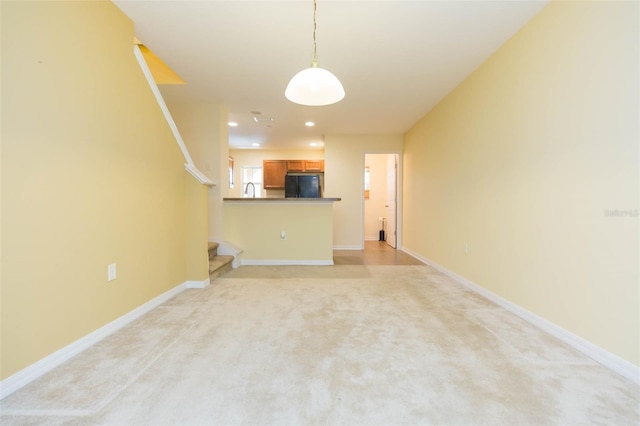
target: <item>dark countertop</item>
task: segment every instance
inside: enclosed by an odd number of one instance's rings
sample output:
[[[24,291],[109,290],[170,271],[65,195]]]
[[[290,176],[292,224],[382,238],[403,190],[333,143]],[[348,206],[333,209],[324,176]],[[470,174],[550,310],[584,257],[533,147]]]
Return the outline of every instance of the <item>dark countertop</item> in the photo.
[[[341,201],[341,198],[287,198],[279,197],[277,198],[223,198],[223,201],[231,201],[254,202],[316,202],[321,203],[324,202],[332,202]]]

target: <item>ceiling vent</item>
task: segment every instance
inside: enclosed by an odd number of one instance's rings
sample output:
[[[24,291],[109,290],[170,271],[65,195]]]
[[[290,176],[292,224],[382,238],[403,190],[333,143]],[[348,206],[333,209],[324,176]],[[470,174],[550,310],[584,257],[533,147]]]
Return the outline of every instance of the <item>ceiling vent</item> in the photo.
[[[254,115],[253,120],[256,124],[267,127],[272,127],[273,121],[274,121],[272,117],[259,117],[255,116]]]

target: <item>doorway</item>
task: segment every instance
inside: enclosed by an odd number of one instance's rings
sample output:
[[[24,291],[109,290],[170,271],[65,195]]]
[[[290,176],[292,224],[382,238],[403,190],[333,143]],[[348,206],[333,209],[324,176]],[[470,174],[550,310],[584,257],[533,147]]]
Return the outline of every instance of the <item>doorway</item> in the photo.
[[[383,241],[393,248],[397,248],[397,222],[398,162],[398,154],[365,154],[364,219],[364,241]]]

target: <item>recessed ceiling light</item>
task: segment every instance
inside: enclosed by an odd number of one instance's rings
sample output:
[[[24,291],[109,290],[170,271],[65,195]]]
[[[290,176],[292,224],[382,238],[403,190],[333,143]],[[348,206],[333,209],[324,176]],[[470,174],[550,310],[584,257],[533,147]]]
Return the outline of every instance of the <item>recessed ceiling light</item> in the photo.
[[[318,144],[314,142],[310,143],[310,147],[311,146],[313,147],[318,146]]]
[[[253,143],[252,146],[257,147],[261,146],[260,145],[259,143]]]
[[[227,123],[229,124],[228,125],[231,127],[237,127],[238,125],[238,123],[236,122],[231,121]]]
[[[315,125],[315,123],[311,121],[307,121],[306,123],[305,121],[305,126],[310,127],[316,126]]]

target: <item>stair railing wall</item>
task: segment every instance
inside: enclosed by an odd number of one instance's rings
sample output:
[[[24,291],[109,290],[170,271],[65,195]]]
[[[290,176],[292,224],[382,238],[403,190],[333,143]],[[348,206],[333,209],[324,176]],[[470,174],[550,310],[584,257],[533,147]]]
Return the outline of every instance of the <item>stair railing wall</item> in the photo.
[[[159,106],[176,140],[185,159],[185,169],[196,179],[201,183],[208,186],[214,186],[215,184],[203,173],[196,167],[191,157],[185,144],[166,104],[146,62],[138,45],[134,45],[134,54],[147,80]]]

